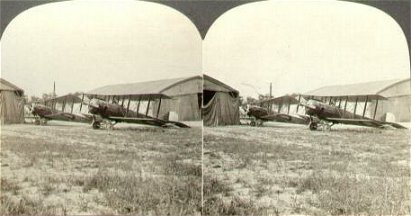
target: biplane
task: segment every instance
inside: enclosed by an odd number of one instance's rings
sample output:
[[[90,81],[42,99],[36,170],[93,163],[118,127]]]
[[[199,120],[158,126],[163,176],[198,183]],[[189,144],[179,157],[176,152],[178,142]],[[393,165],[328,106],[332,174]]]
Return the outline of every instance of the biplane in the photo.
[[[92,118],[92,127],[95,129],[101,128],[102,124],[109,126],[111,128],[116,124],[121,122],[126,123],[140,124],[163,127],[171,127],[188,128],[190,127],[181,122],[168,120],[159,118],[159,115],[162,99],[170,99],[170,97],[161,93],[155,94],[144,94],[122,95],[117,94],[109,95],[101,95],[89,93],[83,95],[81,104],[84,104],[84,96],[87,96],[89,100],[88,108]],[[155,117],[149,115],[150,106],[153,101],[157,101],[157,110],[152,112],[156,112]],[[146,109],[144,113],[140,113],[140,106],[145,102]],[[135,110],[131,110],[130,105],[133,100],[136,103]]]
[[[31,113],[33,114],[34,118],[34,123],[37,125],[45,125],[48,121],[52,120],[65,121],[77,122],[86,123],[91,123],[93,119],[86,115],[73,113],[74,104],[82,102],[78,96],[70,94],[58,97],[47,100],[44,101],[44,104],[38,103],[33,105],[31,109]],[[57,104],[61,104],[61,110],[57,109]],[[71,106],[70,111],[66,110],[66,106]]]
[[[322,97],[311,95],[303,95],[299,98],[299,103],[305,107],[305,111],[310,120],[309,127],[311,130],[315,130],[321,127],[330,130],[333,125],[338,124],[345,124],[370,127],[381,128],[391,127],[399,129],[405,129],[407,128],[397,123],[383,121],[375,119],[378,107],[378,100],[386,100],[386,98],[380,95],[365,95],[343,96],[320,96]],[[368,103],[374,101],[373,107],[374,106],[372,117],[366,116],[367,107]],[[347,103],[354,103],[354,108],[353,112],[347,111]],[[363,103],[363,107],[362,114],[357,114],[357,111],[359,103]],[[304,102],[300,101],[302,98]]]
[[[250,126],[261,126],[264,122],[271,121],[289,123],[299,124],[303,124],[307,125],[310,121],[309,117],[302,115],[298,114],[298,108],[296,114],[290,114],[290,106],[293,104],[298,104],[299,102],[294,96],[288,95],[279,97],[273,98],[259,102],[259,106],[251,106],[247,108],[247,115],[251,117],[251,121]],[[286,105],[287,107],[287,113],[281,113],[282,108]],[[277,111],[273,111],[273,105],[277,105]]]

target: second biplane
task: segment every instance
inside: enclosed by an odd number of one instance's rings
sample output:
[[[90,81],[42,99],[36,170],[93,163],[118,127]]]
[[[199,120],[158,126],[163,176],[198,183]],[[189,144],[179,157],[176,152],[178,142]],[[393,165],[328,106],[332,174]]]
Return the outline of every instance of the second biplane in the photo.
[[[298,102],[305,107],[305,110],[310,119],[309,128],[314,131],[318,128],[324,128],[330,130],[333,125],[338,124],[344,124],[380,128],[390,127],[400,129],[405,129],[407,128],[397,123],[384,121],[375,119],[378,107],[378,101],[387,99],[380,95],[358,95],[336,96],[325,96],[303,95],[303,101]],[[375,101],[372,117],[366,117],[367,106],[371,101]],[[347,111],[347,105],[349,102],[354,103],[354,108],[353,112]],[[358,103],[363,103],[363,107],[362,114],[357,114]]]
[[[47,124],[47,122],[52,120],[63,121],[79,122],[84,123],[91,123],[92,119],[86,115],[73,113],[74,104],[82,102],[80,98],[76,95],[69,94],[63,96],[57,97],[50,99],[44,101],[44,103],[39,103],[33,104],[31,108],[31,112],[34,118],[34,123],[37,125],[43,125]],[[69,111],[65,109],[67,105],[71,107]],[[57,107],[58,104],[62,106],[60,111]]]
[[[292,95],[286,95],[284,96],[278,97],[265,100],[258,102],[260,106],[249,106],[247,109],[247,115],[251,117],[251,126],[259,126],[268,121],[282,122],[287,123],[302,124],[307,125],[310,120],[308,116],[298,114],[298,106],[296,114],[290,114],[290,106],[294,104],[298,104],[300,102]],[[287,113],[281,113],[283,106],[287,106]],[[277,106],[277,111],[272,110],[274,104]]]

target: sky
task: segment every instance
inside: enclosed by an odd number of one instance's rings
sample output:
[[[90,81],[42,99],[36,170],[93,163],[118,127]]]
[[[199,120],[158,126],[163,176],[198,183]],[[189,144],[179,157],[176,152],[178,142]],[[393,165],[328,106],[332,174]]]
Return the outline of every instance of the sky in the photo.
[[[270,82],[273,86],[273,95],[278,96],[293,93],[302,93],[329,85],[354,83],[410,77],[409,55],[405,36],[397,23],[390,17],[380,10],[367,6],[353,3],[333,1],[327,1],[272,1],[247,4],[229,11],[221,16],[213,25],[208,32],[203,44],[203,71],[239,90],[241,95],[255,97],[259,94],[268,94]]]
[[[40,96],[44,93],[49,93],[53,91],[53,82],[56,81],[56,94],[61,95],[72,92],[89,90],[110,84],[144,81],[197,75],[201,74],[202,61],[201,56],[201,38],[197,30],[190,20],[177,11],[159,4],[129,0],[104,1],[82,0],[54,3],[36,7],[23,12],[14,19],[6,29],[1,39],[1,76],[11,82],[24,89],[27,95],[35,95]]]
[[[75,0],[44,5],[27,10],[15,18],[6,29],[1,39],[1,76],[25,90],[27,95],[41,95],[52,91],[54,80],[58,95],[79,91],[86,91],[109,84],[133,82],[197,75],[204,73],[216,78],[239,90],[241,95],[255,97],[259,94],[267,94],[272,83],[274,97],[289,93],[302,93],[328,85],[353,83],[410,77],[409,56],[405,37],[397,23],[382,11],[365,5],[331,0],[315,1],[271,1],[246,4],[230,10],[216,20],[203,41],[195,27],[188,18],[175,10],[163,5],[148,2],[131,0],[102,1],[92,0]]]

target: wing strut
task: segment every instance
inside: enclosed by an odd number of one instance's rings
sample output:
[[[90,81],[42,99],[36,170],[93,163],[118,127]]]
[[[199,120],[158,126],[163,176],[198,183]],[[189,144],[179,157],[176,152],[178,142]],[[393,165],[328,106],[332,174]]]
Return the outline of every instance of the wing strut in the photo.
[[[358,97],[357,95],[354,108],[353,117],[354,118],[355,118],[357,105],[358,101]]]
[[[64,100],[63,103],[62,108],[62,112],[66,111],[65,110],[66,100]]]
[[[149,98],[146,110],[146,114],[144,115],[148,116],[149,108],[150,108],[151,96],[149,96]]]
[[[126,116],[128,116],[130,104],[130,97],[129,95],[128,100],[127,107]]]
[[[299,95],[298,100],[298,102],[296,112],[298,113],[299,108],[301,99],[301,95]]]
[[[158,118],[160,110],[161,105],[161,101],[162,101],[160,96],[158,107],[157,110],[156,118]]]
[[[368,94],[366,97],[365,105],[364,106],[363,113],[362,117],[364,118],[365,117],[366,107],[367,109],[368,98]]]
[[[80,106],[80,113],[81,111],[84,98],[84,94],[83,92]]]
[[[71,107],[71,115],[73,113],[74,103],[74,98],[73,96]]]
[[[287,114],[289,114],[290,110],[290,103],[288,103],[287,110]]]
[[[341,108],[342,97],[341,99],[340,97],[339,101],[338,108]]]
[[[376,100],[375,108],[373,116],[374,121],[376,116],[378,105],[378,97]]]
[[[138,103],[136,111],[136,117],[138,117],[139,109],[140,109],[141,97],[140,97],[138,101]]]
[[[345,101],[344,110],[344,115],[346,118],[345,114],[346,116],[346,111],[348,100],[348,95]]]

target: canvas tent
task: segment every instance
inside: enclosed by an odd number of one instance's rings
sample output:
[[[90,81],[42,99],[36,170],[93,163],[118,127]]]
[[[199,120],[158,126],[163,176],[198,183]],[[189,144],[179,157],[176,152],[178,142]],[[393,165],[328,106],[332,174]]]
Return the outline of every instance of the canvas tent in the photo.
[[[232,125],[236,125],[240,123],[239,110],[240,101],[239,100],[239,92],[231,87],[207,75],[203,75],[203,106],[202,110],[203,120],[205,126],[213,126]]]
[[[88,95],[94,95],[103,98],[113,96],[120,100],[123,98],[130,98],[136,100],[140,99],[145,100],[151,100],[150,111],[150,115],[157,117],[157,113],[158,111],[158,118],[167,119],[170,112],[176,113],[178,117],[177,121],[188,121],[201,120],[201,110],[202,76],[192,76],[190,77],[186,77],[143,82],[122,84],[110,85],[92,90],[86,93]],[[160,109],[158,110],[159,105]]]
[[[194,77],[189,77],[170,80],[169,84],[164,88],[161,92],[171,97],[171,99],[161,101],[157,100],[153,105],[153,109],[156,110],[160,104],[160,116],[164,117],[170,112],[174,112],[178,114],[178,121],[196,121],[201,120],[201,105],[202,83],[202,76],[192,76]]]
[[[375,100],[378,98],[374,98],[369,104],[366,109],[367,113],[373,114],[375,110],[376,110],[376,114],[375,118],[381,120],[389,120],[385,119],[388,113],[394,116],[395,121],[400,122],[409,122],[411,119],[411,81],[408,77],[407,79],[398,79],[378,81],[344,85],[336,85],[323,87],[306,93],[308,95],[312,95],[320,97],[328,97],[332,96],[353,98],[354,101],[357,96],[364,98],[364,95],[375,95],[375,97],[382,97],[386,100]],[[374,109],[376,105],[377,109]]]
[[[1,124],[24,123],[24,102],[23,97],[24,91],[20,88],[0,77],[0,112]]]

